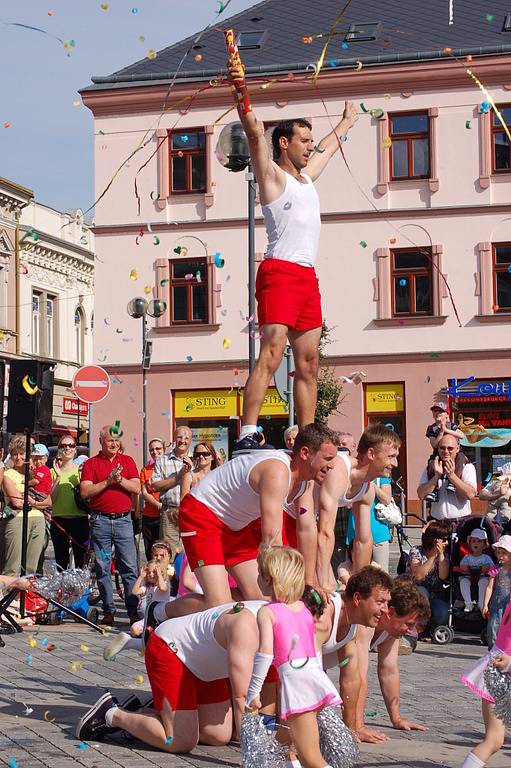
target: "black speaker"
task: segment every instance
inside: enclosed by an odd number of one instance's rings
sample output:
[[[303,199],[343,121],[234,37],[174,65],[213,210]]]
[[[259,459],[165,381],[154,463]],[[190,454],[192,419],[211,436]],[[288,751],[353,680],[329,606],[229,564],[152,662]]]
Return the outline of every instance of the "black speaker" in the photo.
[[[8,396],[7,431],[11,433],[21,433],[25,431],[32,433],[51,432],[52,420],[54,376],[51,364],[35,360],[11,360],[9,377]]]

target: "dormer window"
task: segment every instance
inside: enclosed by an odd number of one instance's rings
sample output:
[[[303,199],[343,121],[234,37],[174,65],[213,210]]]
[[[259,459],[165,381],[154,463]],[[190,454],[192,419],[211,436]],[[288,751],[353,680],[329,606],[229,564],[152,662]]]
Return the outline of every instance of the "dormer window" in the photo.
[[[382,26],[382,22],[365,22],[363,23],[356,23],[351,25],[345,37],[345,41],[349,43],[353,42],[372,41],[378,39]]]
[[[235,40],[239,50],[256,50],[261,49],[266,35],[266,31],[255,30],[253,31],[240,32]]]

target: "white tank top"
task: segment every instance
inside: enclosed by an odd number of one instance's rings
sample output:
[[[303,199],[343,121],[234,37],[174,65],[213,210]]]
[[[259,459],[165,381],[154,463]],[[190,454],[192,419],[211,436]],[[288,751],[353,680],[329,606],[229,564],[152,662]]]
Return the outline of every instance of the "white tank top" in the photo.
[[[387,640],[390,636],[390,635],[387,630],[382,632],[382,633],[378,635],[376,639],[373,639],[370,645],[370,651],[373,651],[377,649],[379,645],[380,645]]]
[[[299,488],[297,492],[290,501],[287,497],[283,506],[284,511],[291,517],[296,520],[300,514],[300,507],[298,501],[305,491],[307,487],[307,481],[302,481]]]
[[[308,182],[303,184],[285,171],[286,181],[285,188],[281,196],[276,200],[262,207],[268,239],[268,243],[265,258],[273,258],[291,262],[307,267],[313,267],[316,259],[321,228],[320,205],[318,194],[310,177],[302,173],[301,177]]]
[[[209,473],[198,485],[191,490],[190,494],[204,504],[232,530],[236,531],[240,530],[256,519],[260,517],[260,501],[259,494],[254,491],[250,485],[249,480],[252,469],[261,462],[271,460],[278,460],[285,464],[288,470],[290,485],[291,479],[290,463],[292,458],[285,451],[275,450],[263,450],[237,456]]]
[[[345,494],[339,498],[338,506],[342,507],[349,506],[358,501],[364,496],[369,486],[369,482],[364,482],[356,495],[350,498]],[[336,454],[343,459],[346,465],[348,476],[348,489],[350,485],[351,460],[349,454],[343,451],[340,451]]]
[[[232,609],[234,602],[189,615],[170,619],[159,625],[154,633],[165,642],[191,672],[202,681],[212,681],[229,677],[228,656],[226,649],[221,646],[214,637],[214,627],[217,620],[223,613]],[[256,616],[260,607],[264,605],[266,601],[244,601],[244,607]]]
[[[347,634],[339,641],[336,640],[342,605],[342,598],[340,594],[336,592],[331,595],[331,599],[334,606],[334,616],[332,624],[332,629],[328,640],[323,644],[322,648],[323,668],[328,669],[336,667],[338,663],[337,651],[355,638],[357,630],[357,624],[350,624]]]

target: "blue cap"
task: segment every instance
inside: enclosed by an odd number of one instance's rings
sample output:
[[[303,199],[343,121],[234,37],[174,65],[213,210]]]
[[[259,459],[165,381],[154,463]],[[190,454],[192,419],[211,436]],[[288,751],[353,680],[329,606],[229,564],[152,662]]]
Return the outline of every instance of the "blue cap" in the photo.
[[[43,444],[35,444],[32,449],[32,455],[46,456],[50,455],[47,447]]]

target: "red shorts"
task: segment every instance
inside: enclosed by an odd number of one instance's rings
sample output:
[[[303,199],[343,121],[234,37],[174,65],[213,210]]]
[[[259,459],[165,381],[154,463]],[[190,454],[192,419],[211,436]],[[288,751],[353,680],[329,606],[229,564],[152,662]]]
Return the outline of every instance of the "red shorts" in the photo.
[[[322,327],[321,300],[318,281],[314,268],[306,267],[280,259],[267,258],[261,263],[258,270],[256,281],[256,293],[259,326],[275,323],[283,324],[289,328],[298,331],[304,331]]]
[[[207,682],[201,680],[194,675],[160,637],[152,633],[149,638],[145,652],[145,662],[154,702],[154,708],[158,711],[162,710],[164,698],[168,701],[173,711],[184,710],[195,710],[200,705],[229,701],[231,697],[228,679],[221,679]]]
[[[237,531],[231,530],[205,505],[188,493],[181,503],[179,509],[179,528],[184,548],[191,570],[195,571],[199,565],[218,565],[231,566],[257,558],[261,539],[260,528],[252,523]]]
[[[297,540],[296,525],[296,520],[284,511],[283,516],[282,541],[284,546],[293,548],[297,549],[298,544]]]

